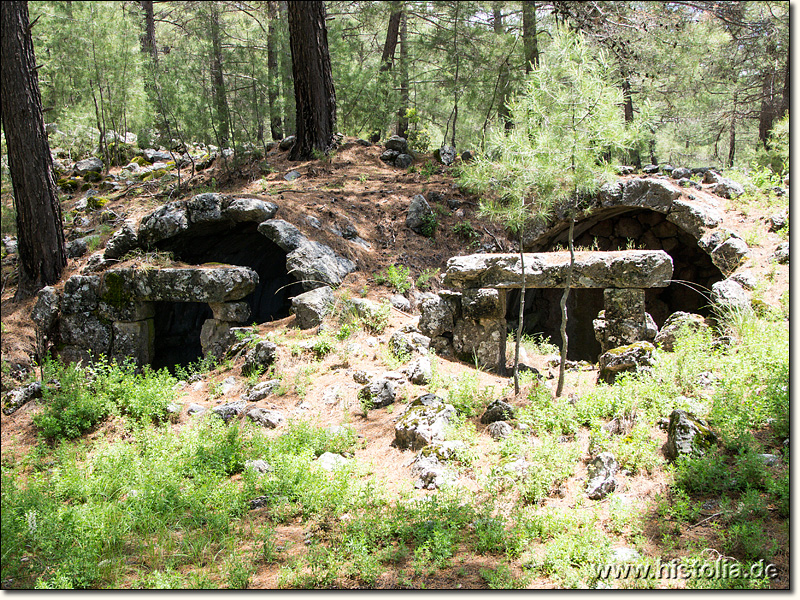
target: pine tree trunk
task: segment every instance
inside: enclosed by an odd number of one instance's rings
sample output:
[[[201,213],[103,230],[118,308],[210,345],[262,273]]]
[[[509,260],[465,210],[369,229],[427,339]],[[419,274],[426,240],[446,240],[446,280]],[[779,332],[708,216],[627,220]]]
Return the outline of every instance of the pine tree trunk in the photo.
[[[525,72],[528,73],[539,66],[539,59],[536,12],[536,2],[532,0],[522,0],[523,20],[523,36],[525,59]]]
[[[289,30],[295,91],[297,139],[289,155],[289,160],[307,160],[313,158],[314,151],[326,153],[332,148],[334,141],[336,114],[336,103],[327,38],[326,17],[324,1],[288,1]]]
[[[407,112],[409,107],[409,90],[408,57],[407,20],[407,15],[403,11],[401,20],[399,33],[400,43],[400,59],[399,63],[400,81],[400,105],[398,113],[397,135],[401,137],[406,138],[408,134],[408,128],[409,124],[407,116]]]
[[[140,41],[142,53],[149,57],[156,65],[158,61],[158,52],[156,42],[154,13],[152,0],[139,0],[144,13],[144,19],[145,27],[140,37]]]
[[[790,100],[790,66],[789,53],[787,53],[784,70],[784,86],[783,88],[781,102],[778,113],[778,117],[780,118],[784,117],[789,110]]]
[[[774,76],[771,72],[765,75],[762,83],[761,104],[759,114],[759,141],[766,149],[775,116],[774,91]]]
[[[212,92],[215,107],[218,130],[218,143],[222,148],[227,147],[230,135],[229,126],[230,121],[228,110],[221,51],[219,9],[216,3],[210,2],[209,31],[212,44],[211,68]]]
[[[17,215],[16,219],[19,261],[19,278],[15,301],[31,297],[44,286],[57,283],[67,262],[61,210],[53,177],[52,159],[44,125],[42,106],[26,1],[15,1],[0,2],[0,47],[2,54],[0,65],[0,98],[2,121],[7,143],[9,166]]]
[[[396,49],[401,21],[403,14],[402,10],[398,8],[401,2],[393,2],[393,11],[390,16],[379,71],[385,72],[391,69]]]
[[[283,130],[281,114],[281,108],[279,102],[279,84],[278,61],[276,49],[277,25],[277,9],[275,0],[268,0],[268,11],[269,21],[267,37],[268,95],[270,119],[270,132],[273,140],[279,140],[283,138]]]
[[[509,93],[509,68],[508,61],[504,60],[500,67],[498,78],[498,87],[500,91],[500,96],[497,115],[503,124],[505,129],[509,130],[513,128],[513,123],[510,117],[510,112],[507,105]],[[493,28],[494,32],[498,37],[504,34],[502,9],[503,1],[493,3]]]

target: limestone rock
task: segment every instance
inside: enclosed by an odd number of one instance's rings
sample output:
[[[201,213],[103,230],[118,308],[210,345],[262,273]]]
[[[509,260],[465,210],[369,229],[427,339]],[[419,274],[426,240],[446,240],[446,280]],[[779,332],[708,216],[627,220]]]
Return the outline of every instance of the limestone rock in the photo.
[[[95,157],[92,157],[79,161],[75,165],[75,170],[78,175],[85,176],[89,173],[99,173],[103,171],[104,165],[103,161],[99,158]]]
[[[279,411],[270,410],[258,407],[248,411],[247,415],[250,420],[264,427],[272,429],[276,428],[282,424],[285,420],[284,414]]]
[[[506,309],[505,302],[505,294],[498,289],[488,288],[480,289],[465,289],[462,294],[461,305],[462,313],[464,317],[476,320],[483,319],[499,319],[504,317]]]
[[[588,471],[587,494],[590,499],[598,500],[603,498],[615,489],[617,484],[615,476],[618,470],[618,463],[614,456],[608,452],[603,452],[596,457],[588,466]]]
[[[350,461],[342,455],[329,452],[325,452],[317,458],[317,464],[324,470],[332,472],[347,466]]]
[[[747,256],[749,249],[745,241],[737,236],[731,236],[722,243],[715,247],[711,254],[712,261],[723,273],[728,274],[732,273],[739,265],[743,259]]]
[[[273,203],[251,198],[233,198],[227,205],[222,214],[234,222],[255,222],[260,223],[269,219],[272,219],[277,212],[278,206]]]
[[[420,333],[397,331],[390,336],[389,345],[389,350],[396,356],[419,354],[426,354],[430,344],[430,339]]]
[[[481,418],[481,424],[487,424],[499,421],[504,421],[515,418],[515,412],[513,406],[498,398],[489,404]]]
[[[262,223],[258,227],[258,232],[268,238],[286,252],[290,252],[295,250],[308,240],[295,226],[281,219],[272,219]]]
[[[242,414],[247,404],[242,400],[238,400],[233,402],[214,407],[211,411],[221,418],[227,423],[233,418]]]
[[[440,148],[434,152],[434,157],[438,160],[443,164],[447,166],[452,165],[455,160],[456,156],[456,151],[454,147],[445,145]]]
[[[420,489],[434,490],[454,481],[455,479],[454,475],[434,457],[430,456],[418,456],[413,465],[411,471],[412,476],[416,476],[415,488]]]
[[[777,232],[788,224],[788,213],[782,212],[771,215],[767,220],[769,227],[769,232]]]
[[[95,356],[108,353],[110,349],[111,337],[111,329],[110,325],[87,311],[63,316],[61,320],[60,335],[63,342],[68,345],[73,345],[93,352]]]
[[[396,151],[401,154],[405,153],[406,155],[408,152],[408,146],[406,138],[401,137],[396,135],[394,135],[387,139],[384,145],[386,149]]]
[[[671,279],[673,269],[671,257],[664,251],[631,250],[604,252],[576,252],[572,285],[576,288],[637,288],[666,287]],[[456,288],[520,288],[522,280],[519,254],[472,254],[474,255],[452,257],[448,261],[443,284]],[[540,253],[526,253],[524,257],[527,287],[563,288],[570,261],[569,251]]]
[[[505,350],[507,337],[505,321],[501,319],[476,321],[468,319],[461,319],[456,323],[453,333],[453,346],[456,356],[462,360],[473,362],[476,358],[481,366],[501,372],[505,369]]]
[[[184,200],[165,204],[149,215],[143,218],[139,226],[137,237],[139,244],[147,248],[152,246],[158,242],[175,236],[189,229],[189,220]]]
[[[99,300],[100,284],[100,278],[96,275],[73,275],[65,282],[63,295],[61,301],[61,309],[64,314],[72,314],[80,312],[89,312],[97,309]]]
[[[467,446],[463,441],[457,440],[448,440],[446,441],[435,441],[422,448],[418,454],[418,458],[425,457],[431,457],[441,462],[444,462],[456,459],[458,453],[466,450]]]
[[[254,471],[260,474],[265,474],[273,471],[274,469],[268,462],[262,459],[258,459],[254,460],[249,460],[245,461],[245,470],[249,469]]]
[[[43,334],[47,335],[52,332],[57,320],[60,307],[60,296],[52,286],[46,286],[39,291],[35,305],[31,313],[31,317],[36,326]]]
[[[215,303],[213,302],[208,304],[212,310],[214,319],[221,321],[236,323],[243,323],[247,321],[250,316],[251,310],[249,304],[245,302],[233,302]]]
[[[707,184],[719,184],[722,180],[722,176],[718,172],[708,169],[704,174],[702,183]]]
[[[676,339],[681,331],[694,332],[709,328],[703,317],[699,315],[680,311],[676,311],[669,316],[655,338],[654,343],[663,350],[673,352]]]
[[[411,304],[409,300],[400,294],[396,294],[391,296],[389,300],[393,307],[403,312],[408,313],[411,311]]]
[[[279,150],[285,151],[291,149],[294,144],[296,140],[296,136],[290,135],[283,139],[279,144]]]
[[[682,193],[680,189],[672,184],[662,180],[637,178],[628,180],[623,184],[623,193],[622,204],[630,206],[638,206],[663,213],[668,213],[673,201],[680,197]]]
[[[715,209],[699,202],[688,201],[683,199],[674,199],[666,220],[679,226],[684,230],[697,238],[701,237],[706,229],[712,229],[718,226],[722,221],[722,214]]]
[[[487,431],[493,439],[498,440],[506,438],[512,434],[513,428],[505,421],[495,421],[489,424]]]
[[[319,326],[324,318],[330,313],[334,305],[335,301],[332,289],[326,285],[301,294],[292,298],[291,306],[292,310],[296,316],[296,322],[301,329],[307,329]]]
[[[249,403],[254,403],[265,398],[281,386],[281,381],[277,379],[257,383],[250,391],[242,396],[242,399]]]
[[[444,430],[446,426],[456,415],[455,408],[451,405],[447,404],[440,398],[432,394],[426,394],[411,402],[403,414],[399,417],[395,427],[395,443],[398,448],[408,448],[419,450],[434,441],[444,440]]]
[[[150,163],[161,162],[168,162],[172,160],[172,156],[169,152],[153,149],[143,149],[143,155],[146,161]]]
[[[782,243],[777,246],[773,254],[773,258],[780,264],[788,264],[790,259],[789,250],[789,246],[790,242],[787,241]]]
[[[664,450],[665,457],[670,461],[676,460],[679,455],[703,454],[718,440],[705,421],[683,410],[674,410],[671,414],[668,429],[668,438]]]
[[[401,154],[396,150],[388,149],[381,153],[380,158],[381,161],[391,164],[394,164],[395,159]]]
[[[356,269],[355,263],[338,255],[329,247],[318,242],[307,241],[287,255],[286,264],[287,271],[293,275],[302,285],[304,290],[308,291],[325,285],[337,287],[341,284],[345,276]]]
[[[690,177],[692,173],[689,168],[683,167],[680,167],[673,169],[670,175],[671,178],[677,180]]]
[[[395,384],[390,380],[382,378],[373,379],[359,390],[358,397],[362,403],[366,403],[373,408],[381,408],[393,403],[396,397],[396,391]]]
[[[429,236],[433,232],[429,231],[430,225],[435,216],[429,204],[423,195],[419,194],[414,196],[410,202],[406,218],[406,225],[416,233],[420,235]]]
[[[420,356],[410,363],[408,367],[408,375],[411,382],[417,385],[426,385],[431,382],[432,374],[432,368],[430,360],[427,356]]]
[[[713,193],[723,198],[730,199],[740,196],[745,192],[744,187],[738,183],[726,178],[722,178],[713,188]]]
[[[109,358],[115,359],[120,363],[127,359],[133,359],[136,365],[141,366],[151,363],[155,355],[154,346],[155,334],[153,320],[126,322],[113,322],[112,327],[113,340]]]
[[[265,371],[274,362],[277,352],[277,344],[267,340],[261,340],[245,355],[245,361],[242,367],[242,375],[247,376],[258,369]]]
[[[420,308],[421,312],[419,323],[419,328],[422,333],[432,338],[447,333],[451,333],[454,329],[457,312],[454,306],[454,302],[449,301],[442,297],[437,295],[423,301]]]
[[[221,358],[226,353],[228,349],[236,340],[235,336],[232,334],[230,323],[225,321],[219,321],[215,319],[208,319],[202,324],[200,339],[204,357],[212,357]]]
[[[751,306],[751,302],[746,292],[739,283],[731,279],[727,279],[722,281],[717,282],[712,285],[712,301],[718,306],[725,309],[750,311]]]
[[[409,154],[405,153],[401,153],[394,159],[393,163],[395,167],[406,169],[413,163],[413,157]]]
[[[130,224],[126,223],[116,232],[112,236],[107,243],[103,254],[104,258],[112,260],[121,258],[130,251],[138,247],[138,238],[136,232]]]
[[[612,349],[601,355],[599,359],[599,373],[598,380],[608,383],[612,383],[618,374],[624,372],[640,372],[650,368],[652,364],[652,356],[655,348],[650,342],[642,341]]]
[[[190,415],[200,415],[204,413],[207,409],[201,405],[196,403],[192,403],[188,406],[187,413]]]
[[[4,414],[9,415],[13,413],[26,403],[33,399],[42,397],[42,381],[35,381],[11,391],[5,397],[3,409]]]

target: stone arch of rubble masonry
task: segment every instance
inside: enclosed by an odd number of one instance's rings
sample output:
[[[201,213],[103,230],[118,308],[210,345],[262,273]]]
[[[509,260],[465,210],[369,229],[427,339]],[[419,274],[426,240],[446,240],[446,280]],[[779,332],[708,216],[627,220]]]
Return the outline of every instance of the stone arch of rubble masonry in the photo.
[[[713,262],[710,254],[700,247],[698,237],[669,220],[666,214],[645,208],[624,206],[595,209],[588,217],[576,221],[574,235],[576,247],[606,251],[631,249],[662,250],[668,253],[673,261],[673,281],[668,287],[646,289],[646,308],[659,328],[669,315],[679,310],[707,315],[710,311],[709,297],[711,286],[724,278],[722,271]],[[603,290],[585,289],[572,289],[567,307],[568,317],[569,359],[595,361],[600,351],[600,345],[594,336],[592,321],[603,308]],[[560,290],[546,289],[528,289],[526,295],[524,331],[529,334],[541,334],[560,347]],[[533,251],[544,252],[566,247],[568,228],[562,224],[540,235],[537,242],[528,248]],[[515,331],[518,318],[519,290],[508,293],[507,319],[510,330]]]

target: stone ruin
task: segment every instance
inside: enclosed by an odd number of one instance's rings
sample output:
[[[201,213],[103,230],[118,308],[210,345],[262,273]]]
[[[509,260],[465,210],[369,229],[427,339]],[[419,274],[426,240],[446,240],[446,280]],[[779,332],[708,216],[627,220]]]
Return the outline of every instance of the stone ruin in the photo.
[[[168,203],[142,219],[137,229],[126,223],[108,242],[102,259],[90,261],[82,274],[68,278],[61,293],[49,287],[41,291],[32,316],[41,335],[46,336],[58,355],[68,361],[87,361],[101,354],[118,360],[131,358],[139,365],[150,364],[157,368],[188,363],[208,355],[220,356],[234,339],[232,327],[286,317],[290,314],[292,296],[324,285],[339,285],[347,274],[355,269],[355,263],[336,254],[329,246],[307,239],[294,225],[274,217],[279,209],[275,204],[258,199],[207,193],[185,200]],[[113,266],[131,250],[170,251],[175,260],[188,266],[161,268],[147,264],[118,268]]]
[[[568,359],[595,362],[601,354],[618,347],[640,341],[652,341],[671,314],[681,311],[710,315],[712,302],[725,303],[733,295],[737,301],[749,305],[744,289],[747,285],[747,244],[736,232],[720,227],[723,220],[718,197],[720,186],[731,187],[715,173],[709,171],[704,182],[688,190],[663,177],[625,178],[603,186],[595,197],[584,200],[574,222],[575,247],[592,249],[576,252],[575,276],[567,304],[569,349]],[[481,254],[450,259],[443,281],[450,288],[422,305],[420,328],[436,351],[503,372],[505,368],[506,333],[516,330],[522,281],[518,254]],[[540,334],[560,345],[560,302],[569,254],[555,249],[566,246],[569,224],[565,211],[557,211],[550,220],[530,228],[524,236],[526,287],[523,332]]]
[[[463,360],[476,361],[483,366],[503,373],[505,369],[508,324],[506,319],[508,291],[522,288],[522,266],[519,254],[477,254],[449,259],[444,279],[445,284],[462,291],[446,291],[423,303],[419,327],[423,334],[431,337],[431,345],[439,354],[454,355]],[[645,289],[668,286],[672,277],[673,266],[671,257],[665,251],[645,251],[633,250],[610,252],[576,252],[571,289],[600,289],[604,299],[605,314],[598,321],[598,335],[605,350],[640,340],[652,340],[658,332],[652,319],[645,311]],[[558,289],[563,290],[570,262],[569,252],[529,253],[524,255],[525,287],[533,289]]]
[[[108,241],[103,256],[92,257],[81,275],[71,276],[60,293],[52,288],[43,289],[32,315],[40,333],[66,360],[85,360],[100,354],[159,367],[185,364],[204,356],[219,355],[232,340],[234,326],[288,317],[293,297],[321,286],[337,286],[356,265],[323,244],[308,239],[293,225],[276,217],[277,205],[260,199],[208,193],[164,205],[142,219],[138,227],[127,223]],[[569,359],[595,361],[601,353],[625,343],[651,340],[670,315],[678,311],[708,313],[712,299],[745,303],[747,245],[737,233],[720,227],[723,218],[717,204],[718,182],[687,190],[664,178],[634,177],[603,186],[595,197],[584,201],[575,223],[575,243],[592,251],[579,250],[568,308]],[[516,330],[521,273],[518,254],[452,257],[443,281],[453,290],[444,290],[421,305],[420,330],[431,339],[431,347],[442,356],[454,356],[503,372],[507,331]],[[555,250],[566,243],[568,223],[563,212],[557,212],[550,221],[528,230],[524,239],[526,284],[524,332],[541,334],[560,344],[560,300],[569,255]],[[122,268],[113,266],[131,250],[168,251],[184,266],[164,268],[146,265]]]

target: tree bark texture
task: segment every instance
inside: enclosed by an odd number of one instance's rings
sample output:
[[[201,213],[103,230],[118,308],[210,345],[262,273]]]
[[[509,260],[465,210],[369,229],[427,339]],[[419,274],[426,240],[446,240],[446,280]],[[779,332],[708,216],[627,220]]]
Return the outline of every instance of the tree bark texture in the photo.
[[[400,59],[399,63],[400,79],[400,104],[398,112],[397,136],[407,138],[409,122],[406,115],[409,107],[409,86],[408,59],[407,17],[405,13],[402,13],[399,33],[400,43]]]
[[[536,3],[532,0],[523,0],[522,4],[523,14],[523,36],[525,59],[525,72],[528,73],[539,66],[539,58],[536,13]]]
[[[380,72],[384,72],[390,70],[393,62],[397,44],[401,20],[403,15],[402,10],[398,9],[400,2],[394,2],[394,9],[390,16],[386,37],[381,60]]]
[[[268,0],[268,11],[269,21],[267,37],[268,95],[270,118],[270,132],[273,140],[279,140],[283,138],[283,127],[281,115],[281,108],[279,102],[279,82],[278,61],[276,48],[277,40],[277,21],[278,17],[276,4],[276,0]]]
[[[314,151],[328,152],[334,143],[336,116],[336,100],[328,47],[325,6],[323,1],[296,1],[288,1],[288,14],[296,108],[296,141],[290,153],[289,160],[307,160],[313,158]]]
[[[229,126],[230,120],[228,110],[223,68],[220,33],[220,17],[217,3],[211,2],[208,18],[209,30],[212,46],[211,67],[212,93],[215,106],[218,131],[218,143],[221,147],[225,147],[229,144],[230,131]]]
[[[509,130],[513,128],[513,123],[510,117],[510,112],[508,107],[509,85],[509,67],[508,60],[505,58],[500,66],[497,85],[499,89],[500,93],[498,108],[498,116],[503,123],[505,130]],[[498,37],[503,35],[505,31],[503,24],[503,19],[502,8],[503,2],[495,2],[493,5],[493,28],[494,32]]]
[[[142,52],[150,57],[155,65],[158,61],[158,53],[156,41],[154,13],[152,0],[141,0],[140,3],[144,13],[145,28],[140,36],[140,41]]]
[[[14,1],[0,2],[0,47],[2,54],[0,65],[0,99],[3,126],[7,143],[9,165],[15,202],[19,260],[19,280],[15,299],[20,300],[31,296],[44,286],[57,283],[67,262],[61,210],[53,177],[52,159],[44,125],[42,106],[26,1]]]

